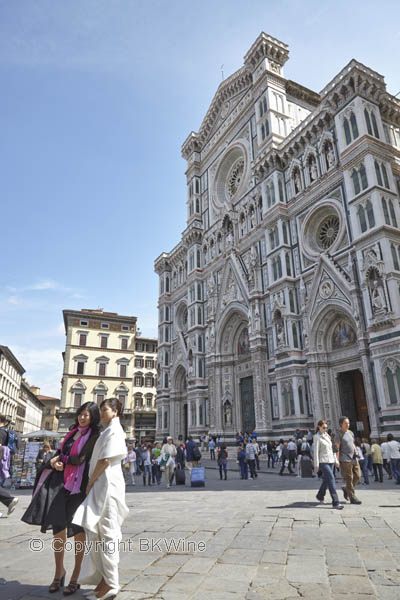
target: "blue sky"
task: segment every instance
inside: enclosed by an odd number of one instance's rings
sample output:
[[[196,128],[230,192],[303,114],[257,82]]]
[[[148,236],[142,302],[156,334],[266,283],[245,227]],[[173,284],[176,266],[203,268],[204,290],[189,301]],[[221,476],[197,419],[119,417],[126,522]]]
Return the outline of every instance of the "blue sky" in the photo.
[[[26,368],[28,381],[40,387],[44,394],[59,395],[62,372],[61,354],[65,343],[62,308],[97,308],[138,317],[143,335],[157,335],[157,279],[153,271],[154,258],[178,243],[186,219],[185,163],[180,155],[181,144],[192,129],[197,131],[220,81],[222,63],[226,77],[242,65],[244,55],[262,29],[289,44],[291,57],[286,66],[286,76],[318,92],[353,57],[385,75],[390,93],[400,92],[398,64],[400,36],[399,2],[285,1],[185,0],[0,0],[0,180],[1,208],[0,343],[8,345]]]

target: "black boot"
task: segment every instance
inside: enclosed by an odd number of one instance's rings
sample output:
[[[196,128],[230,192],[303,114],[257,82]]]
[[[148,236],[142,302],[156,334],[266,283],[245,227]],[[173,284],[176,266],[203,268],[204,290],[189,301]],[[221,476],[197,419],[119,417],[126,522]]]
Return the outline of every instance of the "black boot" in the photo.
[[[224,475],[225,475],[224,479],[227,480],[227,470],[225,470]]]
[[[143,484],[145,487],[146,483],[146,479],[144,474],[143,479]]]
[[[151,480],[151,475],[149,475],[148,478],[148,485],[151,486],[152,485]]]

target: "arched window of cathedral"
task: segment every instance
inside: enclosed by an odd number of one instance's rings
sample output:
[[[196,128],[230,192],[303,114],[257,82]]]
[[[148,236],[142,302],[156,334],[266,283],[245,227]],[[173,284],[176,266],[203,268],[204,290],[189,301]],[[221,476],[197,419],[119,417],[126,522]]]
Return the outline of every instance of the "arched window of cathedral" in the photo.
[[[292,181],[293,181],[294,193],[297,194],[302,190],[302,185],[301,181],[300,170],[296,167],[293,172]]]
[[[167,366],[169,365],[169,355],[168,351],[165,351],[164,361],[164,365]]]
[[[384,164],[381,165],[381,166],[383,178],[384,184],[386,188],[390,188],[387,172],[386,168]]]
[[[388,204],[389,202],[389,207],[391,222],[392,226],[397,228],[397,220],[395,212],[393,203],[391,199],[389,199]]]
[[[222,236],[220,232],[217,237],[217,248],[218,254],[221,254],[222,250]]]
[[[267,101],[266,96],[264,96],[263,101],[263,109],[265,113],[267,110]]]
[[[191,348],[189,351],[188,357],[188,361],[189,367],[192,367],[193,365],[193,353]]]
[[[375,226],[375,218],[372,204],[370,200],[368,200],[366,204],[366,211],[368,222],[369,228],[371,228]]]
[[[361,163],[359,172],[360,174],[361,186],[363,190],[367,188],[368,187],[368,183],[366,171],[365,167],[363,163]]]
[[[351,141],[351,136],[349,123],[347,118],[344,118],[343,122],[343,126],[345,135],[346,142],[348,145]]]
[[[200,378],[203,378],[204,376],[203,359],[199,358],[198,363],[198,374]]]
[[[378,185],[383,186],[383,183],[381,174],[380,167],[376,159],[374,163],[377,180]]]
[[[179,284],[181,284],[183,279],[183,272],[182,265],[179,269]]]
[[[287,226],[285,222],[283,222],[282,226],[283,236],[283,240],[285,244],[288,244],[288,237],[287,230]]]
[[[400,270],[399,261],[396,250],[396,248],[392,242],[391,247],[391,252],[393,261],[394,269],[398,271]]]
[[[202,335],[199,335],[198,338],[198,348],[199,352],[203,352],[203,339]]]
[[[200,307],[199,306],[197,311],[198,313],[198,324],[201,325],[202,323],[202,308]]]
[[[293,343],[294,348],[298,348],[299,347],[298,334],[297,327],[296,323],[292,323],[292,327]]]
[[[278,278],[282,277],[282,265],[281,258],[279,255],[277,258],[277,270]]]
[[[367,127],[368,134],[372,136],[373,135],[372,130],[371,122],[369,113],[367,109],[365,108],[364,110],[364,114]]]
[[[168,275],[166,278],[165,285],[166,293],[169,293],[170,291],[170,281]]]
[[[169,387],[169,380],[168,373],[165,373],[164,376],[164,387],[167,388]]]
[[[300,414],[305,414],[304,408],[303,391],[302,385],[300,385],[298,386],[298,390],[299,404]]]
[[[281,178],[279,176],[278,180],[278,184],[279,198],[280,202],[284,202],[284,197],[283,186]]]
[[[207,263],[207,247],[206,244],[203,248],[203,260],[205,266]]]
[[[384,217],[385,222],[387,225],[391,225],[391,221],[389,215],[386,199],[383,196],[381,200]]]
[[[198,198],[196,198],[196,204],[195,202],[196,209],[196,213],[200,213],[201,212],[200,207],[200,199]]]
[[[169,328],[167,325],[165,328],[165,342],[169,342]]]
[[[400,366],[394,361],[390,361],[390,365],[387,366],[385,373],[389,395],[389,401],[390,405],[399,404],[400,402]]]
[[[261,126],[261,134],[262,140],[264,140],[266,136],[265,129],[265,127],[263,123]]]
[[[285,254],[286,272],[287,276],[291,276],[291,268],[290,259],[290,255],[289,253],[285,253]]]
[[[265,137],[268,137],[270,133],[270,128],[268,119],[266,119],[264,124],[265,128]]]
[[[164,292],[164,280],[162,276],[160,279],[160,294],[163,294]]]
[[[376,118],[374,112],[375,111],[371,111],[371,120],[374,133],[374,136],[379,139],[380,136],[379,135]]]
[[[196,258],[197,268],[201,268],[201,254],[200,250],[197,250],[196,254]]]
[[[166,306],[165,309],[165,320],[168,321],[170,320],[170,311],[169,306]]]
[[[361,190],[358,172],[357,172],[356,168],[355,170],[354,168],[351,176],[353,181],[354,193],[355,195],[359,194]]]
[[[263,113],[263,105],[261,100],[260,99],[259,106],[259,116],[262,117]]]
[[[352,112],[350,116],[350,121],[353,139],[356,139],[359,135],[358,129],[357,122],[354,112]]]
[[[295,306],[293,290],[289,290],[289,304],[290,312],[296,313]]]
[[[367,229],[367,225],[364,207],[361,205],[360,205],[358,210],[358,214],[360,225],[361,232],[364,233]]]

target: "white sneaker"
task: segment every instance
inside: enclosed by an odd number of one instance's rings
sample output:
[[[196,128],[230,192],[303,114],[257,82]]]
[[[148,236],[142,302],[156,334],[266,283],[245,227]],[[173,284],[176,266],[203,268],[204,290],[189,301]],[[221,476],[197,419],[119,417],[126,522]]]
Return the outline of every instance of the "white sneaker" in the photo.
[[[9,506],[8,509],[7,515],[9,515],[14,511],[16,506],[18,503],[19,499],[16,497],[14,497]]]
[[[6,515],[2,513],[0,513],[0,518],[7,518],[7,515]]]

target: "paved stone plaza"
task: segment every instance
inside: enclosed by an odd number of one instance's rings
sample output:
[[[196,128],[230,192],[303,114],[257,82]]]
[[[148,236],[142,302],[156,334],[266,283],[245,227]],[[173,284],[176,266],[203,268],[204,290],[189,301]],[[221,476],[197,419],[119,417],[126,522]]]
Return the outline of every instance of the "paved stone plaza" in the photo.
[[[281,600],[294,598],[345,600],[398,600],[400,596],[400,489],[387,480],[382,484],[373,483],[368,487],[359,485],[358,495],[362,501],[362,506],[346,504],[343,511],[332,510],[330,504],[318,505],[315,498],[318,482],[287,475],[281,477],[276,473],[260,473],[256,481],[240,481],[236,471],[229,471],[228,482],[220,481],[216,469],[207,468],[207,488],[199,489],[176,487],[143,488],[139,479],[136,488],[128,487],[127,500],[131,513],[123,528],[124,540],[129,548],[121,554],[120,570],[122,589],[118,600],[156,599],[161,600]],[[21,522],[20,517],[30,498],[30,492],[22,492],[20,503],[11,518],[0,520],[0,600],[37,600],[44,597],[63,598],[62,592],[50,596],[46,591],[53,577],[53,559],[50,547],[51,535],[44,536],[35,528]],[[45,545],[44,551],[34,553],[28,549],[31,537],[39,538]],[[66,561],[68,583],[73,557],[69,551]],[[83,600],[79,591],[71,598]],[[155,546],[146,551],[152,539]],[[173,539],[176,549],[169,547]]]

